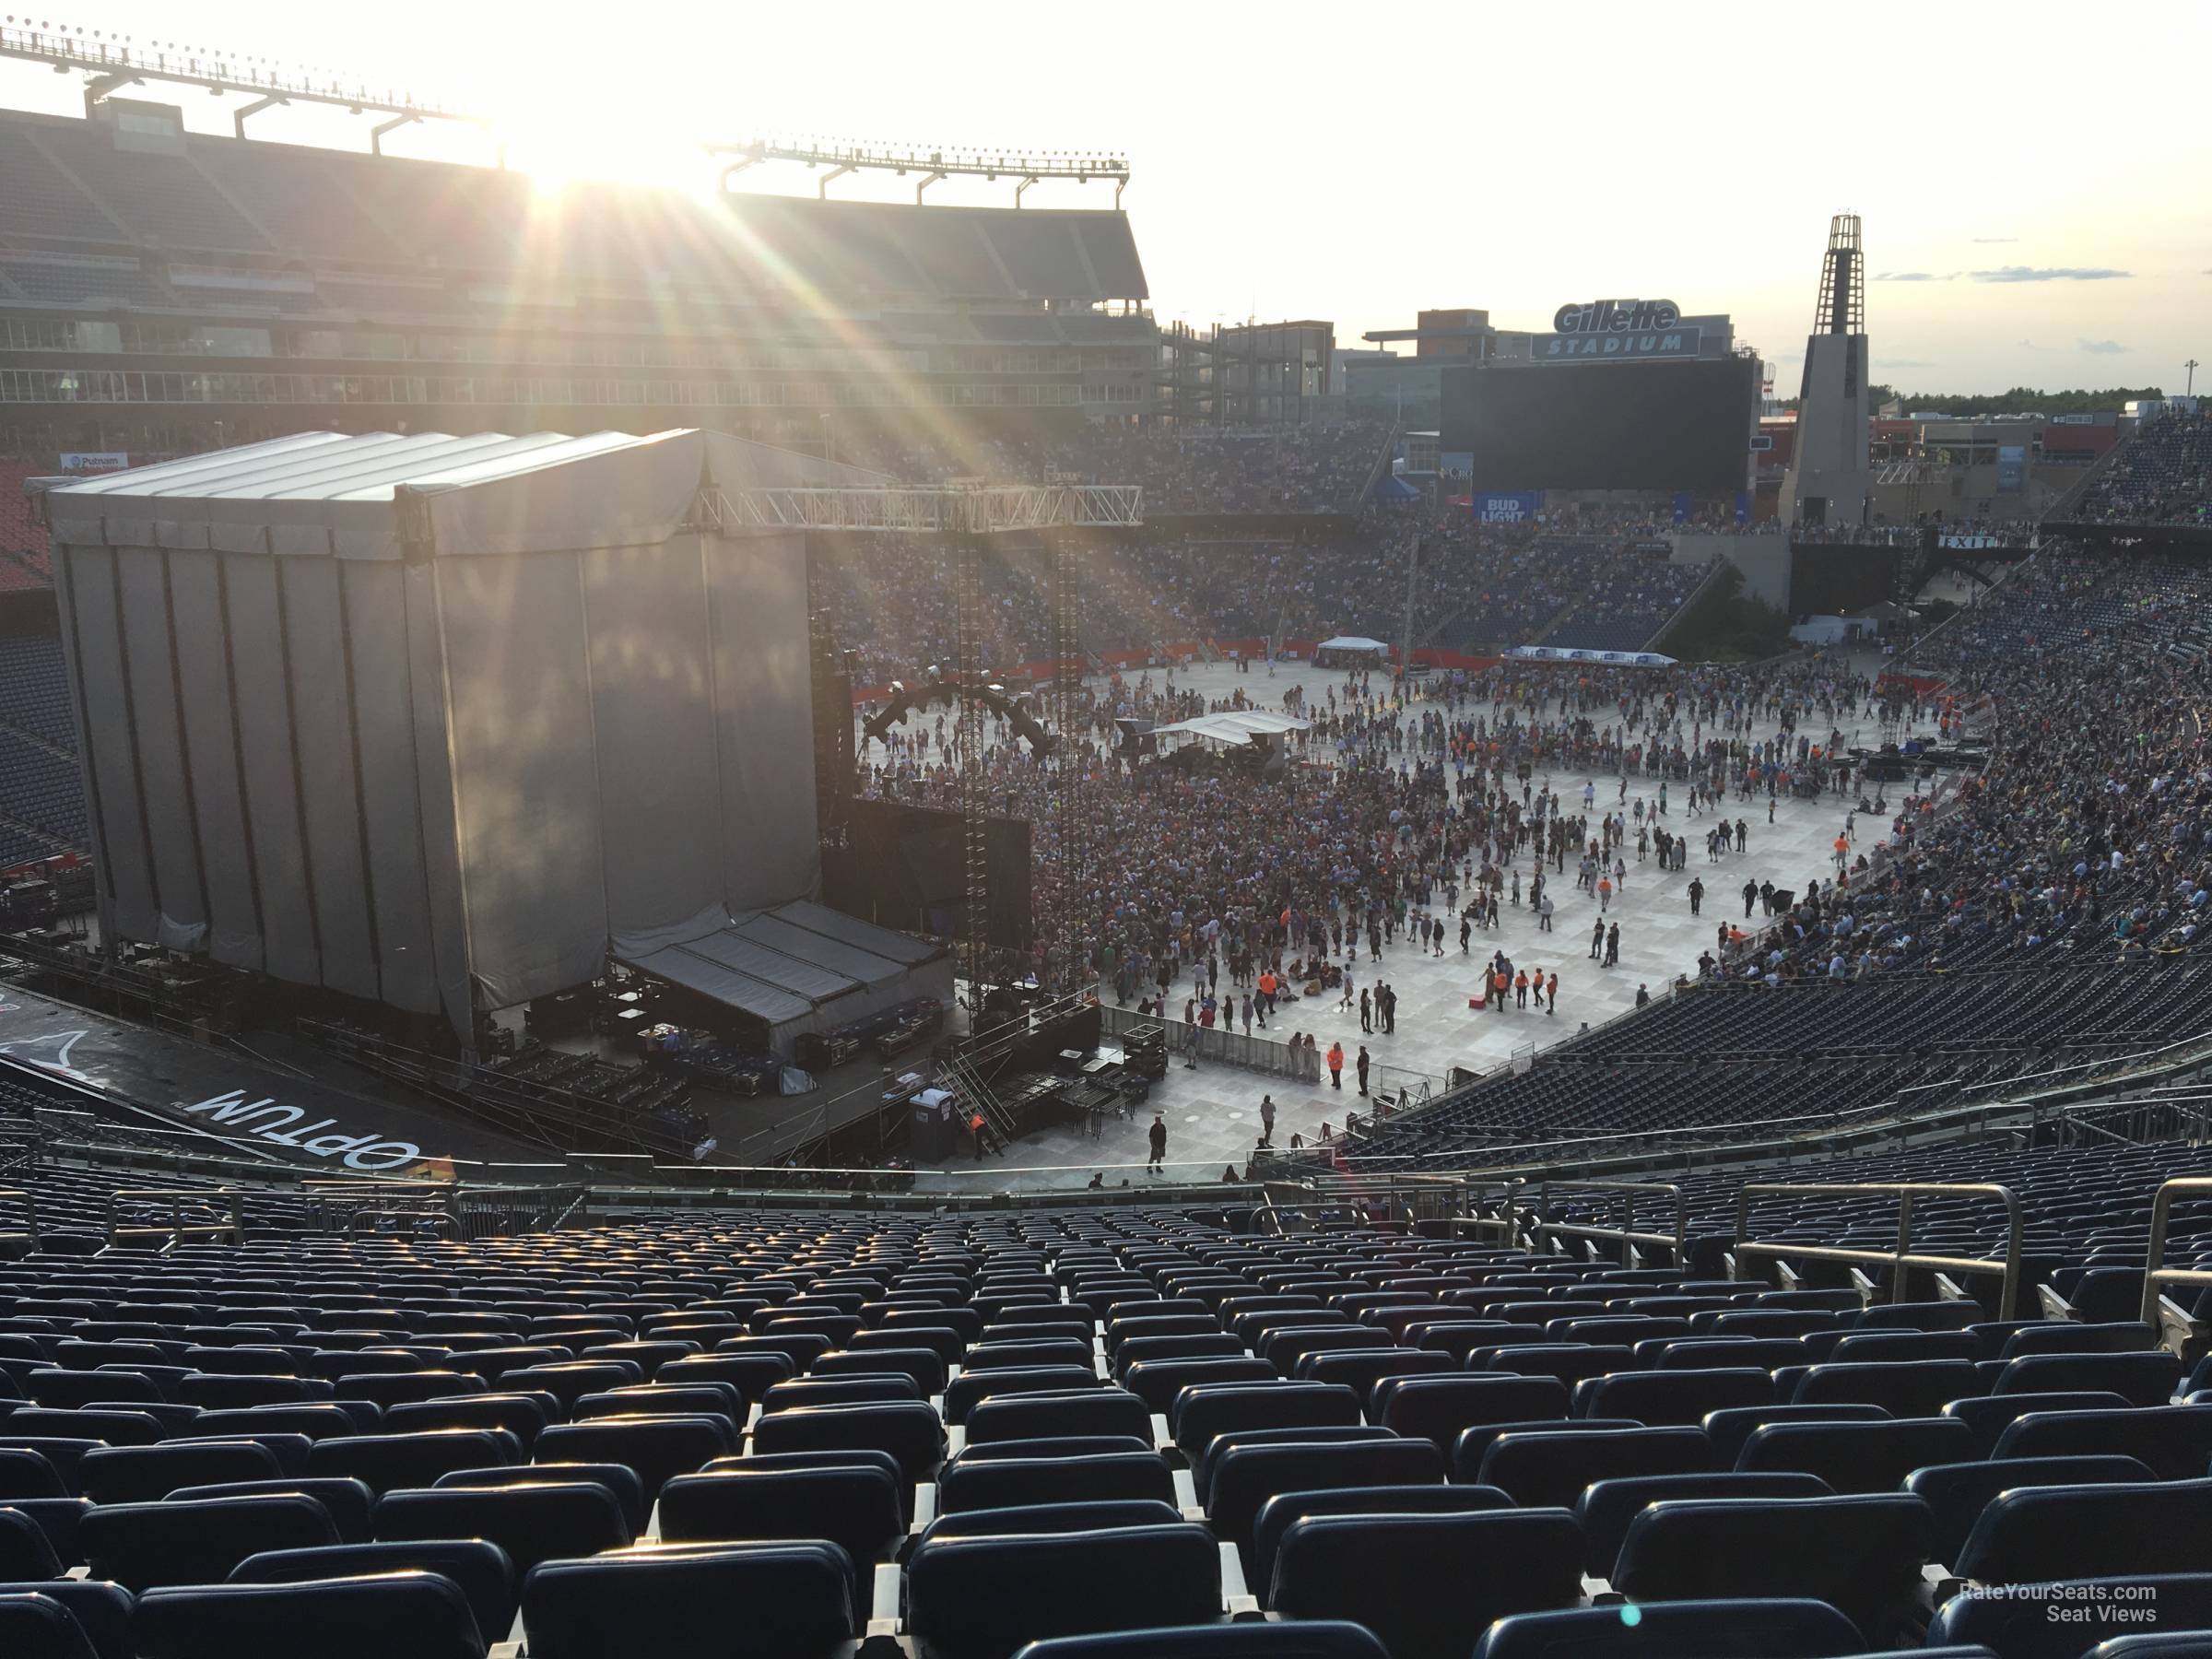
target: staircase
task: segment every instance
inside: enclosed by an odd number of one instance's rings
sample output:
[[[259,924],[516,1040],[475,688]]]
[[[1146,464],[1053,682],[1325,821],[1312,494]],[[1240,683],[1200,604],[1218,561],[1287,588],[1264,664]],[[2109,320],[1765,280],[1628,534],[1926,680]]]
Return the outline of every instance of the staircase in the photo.
[[[982,1073],[967,1056],[956,1053],[941,1063],[936,1085],[952,1095],[959,1105],[958,1121],[964,1129],[978,1113],[985,1120],[981,1137],[983,1151],[1003,1152],[1015,1137],[1016,1127],[1010,1114]]]

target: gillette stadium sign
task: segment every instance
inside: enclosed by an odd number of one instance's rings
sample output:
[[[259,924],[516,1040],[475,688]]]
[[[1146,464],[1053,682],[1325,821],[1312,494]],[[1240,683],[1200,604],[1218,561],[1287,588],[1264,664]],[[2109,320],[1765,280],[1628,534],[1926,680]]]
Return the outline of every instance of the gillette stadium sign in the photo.
[[[1681,326],[1681,309],[1673,300],[1620,299],[1563,304],[1555,313],[1553,334],[1531,335],[1530,360],[1550,362],[1696,358],[1699,354],[1701,329]]]

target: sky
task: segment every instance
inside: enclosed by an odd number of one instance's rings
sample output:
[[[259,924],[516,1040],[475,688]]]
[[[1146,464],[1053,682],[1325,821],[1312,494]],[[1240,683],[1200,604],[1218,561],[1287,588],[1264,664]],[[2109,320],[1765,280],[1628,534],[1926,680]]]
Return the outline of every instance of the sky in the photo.
[[[1425,307],[1484,307],[1499,327],[1543,328],[1560,303],[1606,298],[1672,298],[1688,313],[1727,312],[1789,384],[1803,351],[1830,214],[1863,216],[1873,376],[1910,393],[2184,383],[2183,359],[2212,352],[2212,0],[1928,5],[1887,14],[1793,3],[1372,7],[1288,4],[956,5],[635,4],[621,9],[487,0],[388,0],[334,6],[197,0],[182,33],[174,1],[106,0],[94,11],[15,13],[25,18],[321,69],[493,115],[511,156],[547,184],[585,171],[711,188],[692,139],[768,136],[1124,155],[1134,175],[1124,199],[1161,321],[1327,318],[1345,347]],[[293,107],[256,116],[257,137],[366,147],[368,118]],[[82,109],[73,79],[0,60],[0,104],[69,113]],[[422,125],[386,139],[389,153],[489,160],[481,135]],[[196,127],[227,133],[237,99],[153,87]],[[1030,206],[1111,206],[1111,185],[1038,185]],[[929,199],[1010,205],[1010,186],[951,181]],[[815,175],[788,167],[756,170],[744,187],[811,192]],[[901,200],[912,182],[853,175],[832,193]]]

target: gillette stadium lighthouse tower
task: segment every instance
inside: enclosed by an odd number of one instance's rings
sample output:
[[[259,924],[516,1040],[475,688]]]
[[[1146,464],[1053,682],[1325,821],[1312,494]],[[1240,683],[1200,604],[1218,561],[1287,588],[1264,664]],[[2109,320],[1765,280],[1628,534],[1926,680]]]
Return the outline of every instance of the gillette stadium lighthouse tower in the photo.
[[[1872,480],[1868,461],[1869,406],[1867,335],[1865,331],[1864,265],[1859,216],[1841,213],[1833,218],[1823,264],[1814,330],[1807,341],[1792,462],[1782,487],[1777,514],[1785,525],[1855,525],[1865,522]]]

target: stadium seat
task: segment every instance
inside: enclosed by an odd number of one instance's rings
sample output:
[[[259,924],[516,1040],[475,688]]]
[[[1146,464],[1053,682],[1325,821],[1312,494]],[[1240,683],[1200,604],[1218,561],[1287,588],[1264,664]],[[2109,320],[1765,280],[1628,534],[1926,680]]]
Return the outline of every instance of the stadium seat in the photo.
[[[324,1507],[342,1543],[366,1542],[372,1536],[371,1518],[375,1499],[365,1484],[348,1477],[278,1477],[174,1488],[162,1495],[164,1502],[189,1503],[209,1499],[256,1496],[290,1492],[309,1497]]]
[[[628,1547],[634,1535],[616,1495],[596,1483],[572,1482],[519,1486],[399,1489],[385,1494],[377,1502],[372,1522],[377,1540],[390,1542],[484,1538],[500,1547],[524,1579],[536,1564],[553,1559]]]
[[[2212,1477],[2152,1483],[2015,1487],[1988,1501],[1952,1567],[1961,1578],[1987,1583],[2022,1583],[2070,1576],[2096,1578],[2125,1573],[2212,1572]]]
[[[0,1650],[25,1659],[95,1659],[94,1653],[74,1616],[58,1601],[36,1591],[0,1594]]]
[[[1954,1594],[1937,1609],[1928,1630],[1929,1642],[1979,1642],[2005,1659],[2076,1659],[2090,1652],[2105,1659],[2125,1641],[2149,1642],[2183,1632],[2212,1632],[2212,1574],[2143,1571],[2115,1575],[2088,1575],[2077,1580],[2039,1581],[2012,1596]],[[2088,1610],[2085,1616],[2055,1619],[2052,1607]],[[2116,1631],[2128,1632],[2109,1643],[2100,1640]],[[2171,1649],[2149,1648],[2150,1653],[2171,1654]],[[2124,1612],[2128,1619],[2124,1624],[2112,1615]]]
[[[2083,1455],[2068,1456],[1990,1458],[1966,1462],[1934,1464],[1915,1468],[1903,1482],[1905,1489],[1927,1501],[1936,1518],[1935,1549],[1938,1562],[1956,1561],[1983,1509],[2000,1492],[2015,1487],[2071,1486],[2143,1482],[2155,1478],[2150,1470],[2132,1457]]]
[[[841,1467],[756,1471],[740,1467],[673,1477],[662,1489],[659,1516],[661,1538],[669,1542],[825,1539],[841,1547],[861,1568],[886,1559],[904,1534],[906,1524],[897,1479],[879,1465],[856,1462]]]
[[[229,1573],[230,1583],[300,1583],[420,1571],[444,1578],[461,1589],[479,1632],[497,1631],[493,1641],[503,1641],[515,1620],[520,1586],[511,1560],[498,1546],[481,1539],[371,1543],[276,1550],[250,1556]]]
[[[1924,1465],[1971,1457],[1976,1449],[1971,1427],[1954,1418],[1935,1417],[1873,1422],[1787,1422],[1769,1424],[1753,1431],[1745,1441],[1734,1467],[1741,1471],[1798,1472],[1815,1475],[1837,1493],[1867,1493],[1895,1490],[1910,1473]]]
[[[1827,1603],[1807,1599],[1747,1598],[1639,1604],[1630,1623],[1621,1606],[1597,1606],[1512,1616],[1492,1625],[1474,1649],[1475,1659],[1823,1659],[1863,1653],[1864,1641],[1853,1623]]]
[[[1712,1446],[1701,1429],[1674,1426],[1599,1432],[1512,1431],[1490,1442],[1478,1470],[1478,1481],[1508,1492],[1520,1506],[1571,1508],[1592,1482],[1646,1476],[1711,1473],[1718,1468]]]
[[[1267,1606],[1294,1618],[1339,1618],[1363,1626],[1379,1637],[1394,1659],[1462,1659],[1492,1620],[1516,1613],[1572,1606],[1579,1598],[1583,1540],[1571,1515],[1558,1509],[1520,1509],[1424,1515],[1319,1514],[1297,1519],[1278,1539]]]
[[[397,1632],[407,1653],[422,1659],[480,1659],[485,1648],[467,1599],[453,1582],[434,1572],[403,1570],[371,1577],[277,1583],[198,1583],[150,1590],[139,1595],[133,1620],[133,1635],[143,1659],[233,1659],[245,1653],[275,1659],[368,1659],[391,1653]]]
[[[1028,1644],[1019,1650],[1015,1659],[1390,1659],[1379,1641],[1363,1627],[1342,1621],[1306,1620],[1291,1624],[1238,1624],[1201,1628],[1155,1629],[1113,1634],[1057,1638]]]
[[[1695,1499],[1749,1499],[1828,1497],[1833,1489],[1816,1476],[1797,1472],[1751,1473],[1722,1471],[1635,1476],[1601,1479],[1585,1486],[1574,1501],[1573,1512],[1584,1534],[1587,1550],[1586,1570],[1593,1578],[1611,1579],[1621,1546],[1632,1519],[1651,1503]]]
[[[1771,1596],[1802,1597],[1828,1602],[1853,1622],[1870,1644],[1878,1644],[1911,1624],[1912,1599],[1933,1547],[1934,1517],[1924,1500],[1908,1493],[1783,1500],[1685,1500],[1651,1504],[1633,1516],[1618,1555],[1613,1588],[1635,1602]]]
[[[97,1505],[85,1517],[78,1531],[92,1577],[111,1580],[135,1593],[158,1586],[218,1583],[248,1557],[274,1550],[313,1547],[339,1543],[335,1526],[320,1501],[288,1491],[182,1503],[146,1502]]]
[[[1193,1524],[1096,1530],[1070,1535],[1010,1535],[929,1539],[917,1546],[906,1568],[908,1628],[924,1644],[974,1659],[1006,1659],[1023,1644],[1038,1638],[1207,1622],[1221,1617],[1220,1557],[1209,1534]]]
[[[118,1585],[99,1581],[63,1578],[50,1581],[0,1582],[0,1597],[33,1593],[46,1596],[68,1612],[95,1659],[135,1659],[131,1626],[134,1606],[132,1595]],[[10,1651],[3,1641],[0,1651]]]

